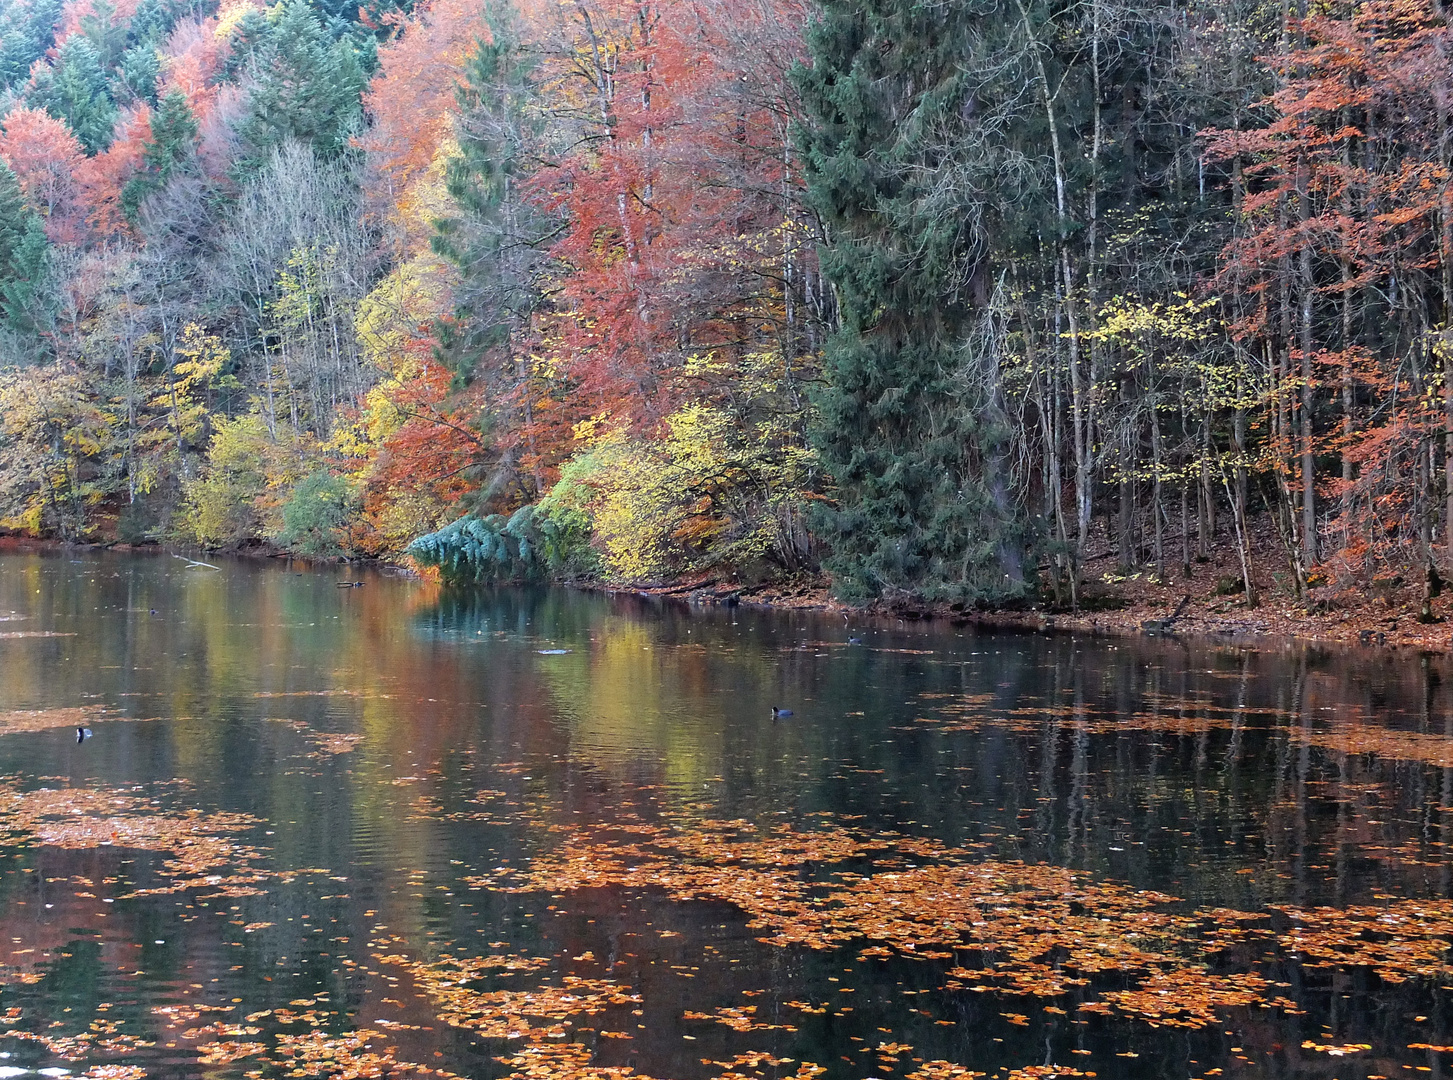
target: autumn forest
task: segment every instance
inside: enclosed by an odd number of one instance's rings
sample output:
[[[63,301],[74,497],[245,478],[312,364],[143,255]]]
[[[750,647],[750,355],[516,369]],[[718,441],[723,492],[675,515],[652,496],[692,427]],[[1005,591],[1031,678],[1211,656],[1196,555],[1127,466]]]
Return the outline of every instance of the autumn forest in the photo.
[[[377,0],[5,0],[0,28],[0,526],[56,539],[275,548],[313,556],[403,556],[457,579],[764,580],[823,572],[840,597],[995,605],[1034,596],[1074,605],[1107,545],[1117,567],[1167,579],[1216,550],[1233,552],[1245,601],[1259,600],[1253,536],[1274,536],[1278,590],[1407,578],[1434,594],[1453,569],[1453,28],[1439,0],[1334,3],[829,0]]]

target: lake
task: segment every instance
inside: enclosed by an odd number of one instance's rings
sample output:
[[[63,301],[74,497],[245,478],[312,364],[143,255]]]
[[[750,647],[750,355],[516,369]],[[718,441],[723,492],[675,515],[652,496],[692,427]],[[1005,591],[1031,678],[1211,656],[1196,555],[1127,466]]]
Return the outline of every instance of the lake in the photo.
[[[521,1080],[640,1077],[668,1080],[1308,1077],[1344,1080],[1444,1073],[1453,1063],[1453,680],[1444,659],[1283,645],[992,632],[543,590],[499,588],[461,597],[382,571],[215,559],[215,570],[163,555],[57,552],[0,555],[0,921],[0,1077],[512,1077]]]

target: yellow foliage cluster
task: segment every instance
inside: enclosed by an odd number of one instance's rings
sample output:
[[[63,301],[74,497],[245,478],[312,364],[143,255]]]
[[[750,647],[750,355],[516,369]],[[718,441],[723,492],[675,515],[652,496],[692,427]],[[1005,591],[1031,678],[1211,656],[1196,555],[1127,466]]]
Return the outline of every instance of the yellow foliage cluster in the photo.
[[[86,510],[100,498],[103,488],[95,482],[95,468],[90,464],[108,445],[111,425],[106,414],[91,397],[80,373],[61,365],[0,372],[0,524],[39,533],[47,520],[64,535],[73,536],[82,529]]]
[[[378,369],[397,379],[405,379],[415,372],[406,346],[419,336],[429,322],[444,312],[448,303],[447,268],[432,252],[424,252],[416,255],[392,270],[359,301],[354,325],[367,360]]]
[[[235,2],[225,3],[219,8],[214,35],[218,40],[228,40],[247,14],[262,10],[253,0],[235,0]]]
[[[209,546],[227,546],[258,535],[274,535],[281,527],[281,506],[289,489],[316,466],[322,456],[316,442],[282,425],[270,433],[261,412],[253,411],[240,417],[216,419],[206,464],[196,478],[184,484],[185,504],[183,515],[186,529],[200,542]]]
[[[804,493],[815,465],[815,454],[789,421],[770,416],[749,424],[722,405],[693,403],[670,415],[654,437],[632,436],[595,421],[578,431],[592,441],[590,449],[565,468],[560,482],[579,499],[577,486],[589,491],[585,503],[607,573],[619,580],[650,580],[681,570],[706,569],[724,561],[739,566],[777,558],[790,543],[790,531],[801,514]]]

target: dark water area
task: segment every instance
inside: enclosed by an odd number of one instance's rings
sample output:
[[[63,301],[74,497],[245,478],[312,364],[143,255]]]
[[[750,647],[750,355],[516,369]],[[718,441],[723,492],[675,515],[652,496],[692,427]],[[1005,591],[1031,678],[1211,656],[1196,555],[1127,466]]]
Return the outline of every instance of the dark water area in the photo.
[[[956,1077],[1323,1077],[1338,1080],[1444,1073],[1453,1062],[1453,676],[1443,658],[1268,645],[981,632],[519,588],[457,596],[381,571],[215,560],[215,570],[166,556],[62,553],[0,555],[0,948],[0,1073],[137,1077],[653,1077],[659,1080],[949,1080]]]

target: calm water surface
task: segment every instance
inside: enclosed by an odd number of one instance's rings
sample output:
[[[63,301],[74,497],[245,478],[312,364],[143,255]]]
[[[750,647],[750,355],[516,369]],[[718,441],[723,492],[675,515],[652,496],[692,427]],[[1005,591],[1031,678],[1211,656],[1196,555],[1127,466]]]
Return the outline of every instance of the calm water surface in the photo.
[[[668,605],[555,591],[500,590],[462,598],[372,571],[224,562],[211,571],[163,555],[0,555],[0,1052],[0,1077],[56,1069],[97,1077],[441,1076],[555,1078],[946,1080],[956,1077],[1401,1077],[1452,1067],[1453,703],[1442,659],[956,630]]]

